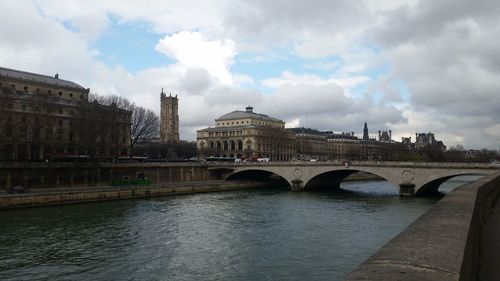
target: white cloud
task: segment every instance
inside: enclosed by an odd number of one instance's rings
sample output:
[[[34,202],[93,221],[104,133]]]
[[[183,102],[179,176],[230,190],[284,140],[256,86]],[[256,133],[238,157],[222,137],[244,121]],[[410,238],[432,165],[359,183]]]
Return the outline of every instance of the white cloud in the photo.
[[[302,84],[307,85],[321,86],[331,84],[336,84],[341,86],[345,89],[349,89],[364,83],[368,82],[370,78],[366,76],[333,77],[324,79],[316,75],[308,74],[296,74],[288,71],[284,71],[279,77],[264,79],[261,83],[266,86],[272,88],[277,88],[284,85],[288,84],[293,85],[298,85]]]
[[[178,61],[181,66],[188,68],[202,68],[208,71],[209,74],[216,78],[221,82],[229,85],[232,81],[231,73],[229,69],[233,61],[234,57],[237,53],[235,44],[232,40],[216,41],[205,40],[200,32],[194,32],[183,31],[173,35],[163,37],[155,47],[156,50]]]
[[[164,1],[80,0],[71,1],[49,0],[0,0],[0,65],[7,67],[48,74],[59,72],[62,78],[72,80],[101,94],[119,94],[158,112],[158,96],[162,87],[180,96],[181,135],[186,139],[194,139],[194,129],[211,124],[213,118],[251,103],[261,112],[303,125],[306,114],[308,126],[360,132],[362,123],[368,120],[374,129],[393,129],[394,134],[412,135],[416,132],[433,131],[437,137],[451,143],[463,142],[466,147],[496,146],[500,141],[498,122],[500,118],[500,69],[500,40],[494,40],[500,33],[500,1],[484,0],[480,4],[466,0],[423,1],[415,0],[396,1],[344,0],[316,1],[254,0],[185,1],[179,0]],[[115,24],[142,25],[162,38],[155,49],[174,59],[176,63],[140,70],[133,74],[120,64],[109,68],[98,59],[104,56],[92,43],[104,33],[112,20]],[[318,69],[331,73],[320,76],[308,73],[300,74],[303,70],[295,68],[283,69],[278,77],[254,78],[244,73],[235,74],[231,71],[237,51],[242,53],[253,50],[251,61],[301,61],[311,72]],[[385,64],[390,68],[390,73],[384,73],[376,80],[365,72]],[[269,87],[272,92],[264,94],[246,88],[257,83]],[[402,99],[394,80],[406,85],[410,97]],[[351,95],[352,88],[367,84],[370,92]],[[382,92],[378,101],[363,99],[378,91]],[[398,109],[388,105],[394,102],[399,102]]]

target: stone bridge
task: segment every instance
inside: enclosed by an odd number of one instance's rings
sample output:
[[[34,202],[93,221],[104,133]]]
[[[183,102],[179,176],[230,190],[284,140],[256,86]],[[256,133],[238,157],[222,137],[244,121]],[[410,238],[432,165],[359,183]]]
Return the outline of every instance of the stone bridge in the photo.
[[[357,161],[344,164],[337,162],[299,162],[237,163],[208,164],[209,170],[227,180],[251,179],[274,174],[285,180],[293,190],[305,190],[322,187],[338,187],[344,178],[355,172],[366,172],[383,178],[394,185],[401,196],[407,196],[424,195],[437,192],[440,185],[445,181],[456,176],[465,175],[487,175],[492,174],[500,170],[500,166],[486,163],[417,162],[384,162]]]

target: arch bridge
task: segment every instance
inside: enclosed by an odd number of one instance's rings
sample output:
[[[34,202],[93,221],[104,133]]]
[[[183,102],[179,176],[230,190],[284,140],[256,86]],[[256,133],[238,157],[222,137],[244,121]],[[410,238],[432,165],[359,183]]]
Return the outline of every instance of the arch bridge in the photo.
[[[293,191],[305,190],[322,187],[339,187],[344,178],[356,172],[366,172],[380,177],[391,183],[397,190],[401,196],[425,195],[437,192],[440,185],[447,180],[456,176],[465,175],[488,175],[499,171],[500,167],[486,163],[461,163],[439,162],[387,162],[357,161],[347,165],[340,162],[279,162],[257,163],[253,162],[247,163],[230,163],[208,164],[210,170],[221,178],[228,180],[245,178],[252,179],[258,176],[275,174],[287,182]]]

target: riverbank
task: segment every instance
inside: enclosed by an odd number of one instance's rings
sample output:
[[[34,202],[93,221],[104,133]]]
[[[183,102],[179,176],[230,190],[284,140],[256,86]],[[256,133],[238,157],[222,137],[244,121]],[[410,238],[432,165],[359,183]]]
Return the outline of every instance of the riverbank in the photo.
[[[470,184],[459,186],[433,206],[424,214],[347,276],[345,280],[493,280],[498,274],[497,268],[499,255],[497,251],[500,246],[496,240],[498,236],[498,221],[495,212],[499,210],[495,206],[500,196],[500,172],[480,179]]]
[[[200,193],[255,188],[269,186],[268,182],[253,182],[239,181],[230,182],[219,180],[212,181],[192,182],[184,182],[146,186],[132,186],[114,187],[110,186],[90,187],[84,187],[32,189],[30,193],[22,194],[10,194],[0,195],[0,210],[5,209],[45,206],[69,204],[112,200],[153,197],[180,194]]]

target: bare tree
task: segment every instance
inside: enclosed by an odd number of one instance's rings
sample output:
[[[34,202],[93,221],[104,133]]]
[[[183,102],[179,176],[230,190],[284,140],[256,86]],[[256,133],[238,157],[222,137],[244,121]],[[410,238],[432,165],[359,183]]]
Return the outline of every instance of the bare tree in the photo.
[[[110,106],[122,110],[132,111],[130,131],[130,148],[132,153],[137,145],[142,145],[150,141],[154,138],[158,137],[160,123],[159,118],[153,111],[136,105],[123,97],[112,95],[114,96],[101,96],[94,93],[88,96],[90,101],[97,101],[98,104]],[[113,129],[110,133],[114,133]]]
[[[159,118],[152,110],[146,109],[142,107],[135,106],[133,109],[131,124],[131,137],[130,144],[132,151],[136,145],[143,144],[157,137],[159,133],[159,127],[160,123]]]

